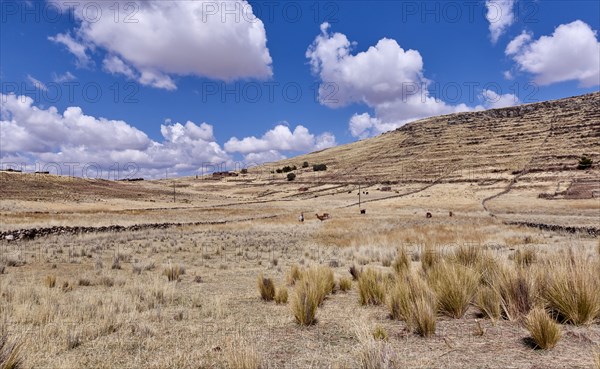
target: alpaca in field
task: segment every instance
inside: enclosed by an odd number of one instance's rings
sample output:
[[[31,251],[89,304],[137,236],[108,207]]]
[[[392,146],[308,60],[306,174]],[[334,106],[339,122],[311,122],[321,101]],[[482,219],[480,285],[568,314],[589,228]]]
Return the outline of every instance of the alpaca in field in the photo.
[[[327,213],[322,214],[324,215],[319,215],[318,213],[316,214],[315,214],[317,218],[321,221],[323,221],[327,219],[329,219],[329,214]]]

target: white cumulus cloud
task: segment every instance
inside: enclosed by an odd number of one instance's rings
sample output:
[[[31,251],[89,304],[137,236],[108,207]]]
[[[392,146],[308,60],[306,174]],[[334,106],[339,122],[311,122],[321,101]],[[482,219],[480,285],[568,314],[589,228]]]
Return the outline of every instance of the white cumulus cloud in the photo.
[[[60,6],[67,11],[72,11],[78,23],[78,28],[72,33],[63,33],[49,38],[53,41],[65,45],[69,51],[75,55],[80,65],[87,65],[90,61],[90,51],[102,50],[107,54],[103,63],[104,70],[138,80],[142,84],[169,90],[177,88],[172,76],[198,76],[227,81],[248,78],[266,79],[272,76],[271,57],[266,44],[267,40],[264,25],[253,13],[251,5],[244,0],[218,2],[210,1],[121,1],[101,2],[86,0],[77,2],[60,1]],[[100,9],[102,16],[97,17],[89,15],[90,10]]]
[[[121,120],[112,120],[85,115],[80,107],[68,107],[62,114],[54,107],[44,109],[34,106],[31,97],[0,94],[2,103],[0,113],[0,149],[0,159],[5,163],[11,159],[22,157],[46,163],[52,162],[63,163],[76,162],[83,166],[87,163],[96,163],[106,170],[116,162],[124,165],[131,162],[144,170],[141,174],[164,173],[164,169],[173,169],[184,172],[198,170],[204,163],[220,163],[232,161],[230,155],[225,152],[215,140],[212,126],[206,123],[198,125],[190,121],[184,124],[178,123],[161,125],[163,140],[159,142],[151,139],[142,131]]]
[[[296,152],[306,152],[324,149],[336,145],[335,136],[331,133],[327,132],[317,135],[310,133],[308,129],[301,125],[296,126],[293,132],[287,125],[279,124],[259,138],[251,136],[240,139],[233,137],[224,144],[225,151],[232,153],[237,152],[246,155],[246,160],[257,162],[266,158],[270,161],[277,160],[285,157],[281,152],[285,152],[289,151]]]
[[[509,43],[505,51],[506,55],[512,57],[519,70],[533,74],[535,82],[541,85],[546,85],[566,81],[578,81],[581,87],[590,87],[600,85],[600,43],[597,37],[597,32],[580,19],[570,23],[559,25],[550,36],[542,36],[535,41],[532,35],[524,32]]]
[[[495,44],[498,40],[515,21],[514,12],[514,6],[517,0],[487,0],[485,5],[487,9],[486,18],[489,23],[489,28],[491,40]]]
[[[516,95],[512,94],[498,94],[497,92],[487,89],[489,90],[483,90],[480,97],[485,107],[491,109],[501,108],[513,106],[520,104],[520,101]]]
[[[312,71],[320,78],[319,99],[322,104],[334,108],[348,105],[352,103],[362,103],[374,109],[376,117],[371,117],[368,113],[352,116],[349,126],[350,132],[354,137],[364,138],[394,129],[410,121],[430,116],[470,110],[465,104],[450,105],[430,95],[428,88],[431,82],[423,74],[424,63],[421,54],[416,50],[404,50],[395,40],[385,38],[365,51],[353,54],[352,49],[355,45],[343,34],[329,32],[329,23],[322,23],[321,34],[317,36],[306,52]]]

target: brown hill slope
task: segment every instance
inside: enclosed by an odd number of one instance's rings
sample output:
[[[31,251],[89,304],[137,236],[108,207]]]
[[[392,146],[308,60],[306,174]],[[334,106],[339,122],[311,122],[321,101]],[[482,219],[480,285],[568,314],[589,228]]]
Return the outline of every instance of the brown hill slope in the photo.
[[[264,171],[288,165],[300,166],[303,162],[327,164],[329,170],[320,173],[320,181],[331,182],[361,182],[376,183],[387,182],[478,181],[491,178],[509,179],[520,172],[556,172],[576,169],[579,157],[585,154],[594,160],[594,173],[598,168],[600,157],[600,92],[558,100],[478,112],[460,113],[424,119],[406,125],[394,131],[372,138],[269,164],[253,169]]]

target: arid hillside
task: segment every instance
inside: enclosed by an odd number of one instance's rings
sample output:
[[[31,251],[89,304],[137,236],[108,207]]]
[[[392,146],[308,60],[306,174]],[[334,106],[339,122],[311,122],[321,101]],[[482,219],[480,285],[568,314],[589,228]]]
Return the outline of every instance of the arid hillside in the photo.
[[[552,173],[575,170],[582,154],[593,158],[596,170],[600,157],[600,92],[558,100],[485,111],[453,114],[419,120],[377,137],[270,164],[255,170],[263,170],[290,165],[300,166],[303,162],[327,164],[329,170],[320,176],[320,181],[374,183],[387,181],[396,182],[427,181],[474,181],[491,178],[510,178],[520,172],[545,172]]]

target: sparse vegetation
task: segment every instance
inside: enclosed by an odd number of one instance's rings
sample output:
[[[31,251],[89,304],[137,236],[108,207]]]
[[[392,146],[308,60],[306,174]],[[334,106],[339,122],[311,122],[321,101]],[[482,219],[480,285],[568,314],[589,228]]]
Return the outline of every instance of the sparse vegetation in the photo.
[[[47,275],[44,280],[46,287],[50,288],[54,288],[56,285],[56,276],[54,275]]]
[[[593,161],[592,159],[584,155],[584,156],[581,157],[578,163],[577,169],[581,170],[585,170],[591,168]]]
[[[313,171],[326,171],[327,169],[327,168],[326,164],[314,164],[313,167]]]
[[[410,271],[411,261],[410,256],[409,258],[408,254],[404,248],[401,248],[398,253],[392,264],[392,266],[395,272],[399,274]]]
[[[358,279],[358,286],[360,302],[363,305],[379,305],[384,302],[385,292],[383,281],[382,273],[370,268],[368,268],[361,273]]]
[[[339,280],[339,290],[343,292],[345,292],[351,289],[352,287],[352,280],[349,278],[345,277],[341,277]]]
[[[275,298],[275,286],[273,282],[270,278],[266,278],[263,274],[260,274],[257,281],[259,293],[262,300],[267,301],[273,301]]]
[[[288,301],[288,289],[284,286],[280,286],[282,287],[278,288],[275,297],[275,302],[278,304],[286,304]]]
[[[391,289],[388,304],[390,311],[390,316],[394,319],[404,320],[409,329],[424,337],[428,337],[435,334],[436,320],[436,298],[434,293],[420,276],[411,273],[397,280],[395,286]]]
[[[551,319],[543,308],[535,308],[530,311],[525,320],[525,325],[528,331],[529,331],[536,346],[542,349],[550,349],[554,348],[560,339],[561,335],[561,327]]]
[[[0,369],[19,369],[24,367],[24,359],[22,355],[22,344],[17,342],[10,342],[7,333],[4,333],[4,327],[0,333]]]
[[[557,316],[559,320],[576,325],[583,325],[592,323],[596,318],[600,317],[600,282],[598,275],[590,272],[590,266],[586,261],[576,260],[573,262],[560,261],[553,264],[548,275],[547,287],[543,290],[543,296],[551,312]]]
[[[380,340],[387,341],[389,338],[388,334],[384,327],[380,326],[382,325],[378,325],[374,328],[373,333],[373,338],[377,340]]]
[[[168,265],[163,271],[163,275],[167,276],[168,281],[178,281],[180,278],[180,276],[185,274],[185,267],[181,265]]]
[[[228,345],[225,351],[225,358],[229,369],[259,369],[262,367],[261,363],[261,359],[255,347],[251,344],[249,340],[244,339],[237,334]]]
[[[430,284],[437,295],[438,309],[443,314],[456,319],[462,318],[476,294],[479,283],[480,275],[472,269],[455,263],[441,262],[432,268],[428,274],[428,279]]]
[[[516,264],[522,267],[527,267],[531,265],[535,262],[536,262],[537,258],[535,251],[533,248],[527,248],[523,249],[520,249],[515,252],[514,256],[514,260]]]
[[[320,297],[319,286],[309,279],[301,279],[297,284],[295,288],[294,295],[291,302],[291,307],[296,323],[303,326],[307,326],[315,324],[317,320],[316,315]]]

